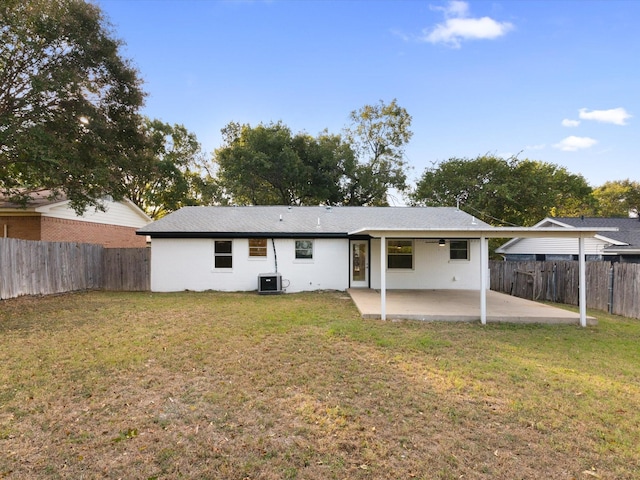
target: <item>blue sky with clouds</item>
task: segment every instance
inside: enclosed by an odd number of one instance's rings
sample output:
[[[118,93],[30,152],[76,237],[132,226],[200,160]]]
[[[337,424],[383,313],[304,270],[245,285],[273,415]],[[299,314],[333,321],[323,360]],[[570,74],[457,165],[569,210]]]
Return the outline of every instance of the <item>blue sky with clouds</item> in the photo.
[[[638,179],[640,136],[640,0],[530,0],[474,1],[384,0],[269,0],[96,0],[114,26],[115,35],[126,43],[123,52],[140,70],[148,94],[144,114],[171,123],[181,123],[196,134],[208,153],[221,145],[220,129],[232,120],[253,125],[281,120],[295,132],[304,131],[314,135],[325,129],[337,134],[348,124],[350,112],[364,105],[395,99],[412,115],[414,135],[405,153],[414,179],[434,163],[453,157],[473,158],[486,153],[552,162],[582,175],[595,187],[609,180]]]

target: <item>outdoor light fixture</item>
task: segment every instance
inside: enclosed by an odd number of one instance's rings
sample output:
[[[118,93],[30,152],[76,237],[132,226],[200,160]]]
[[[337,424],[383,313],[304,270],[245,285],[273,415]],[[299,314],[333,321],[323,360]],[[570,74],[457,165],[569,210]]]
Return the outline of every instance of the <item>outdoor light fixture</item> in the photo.
[[[440,239],[438,243],[439,246],[441,247],[445,246],[445,239]]]

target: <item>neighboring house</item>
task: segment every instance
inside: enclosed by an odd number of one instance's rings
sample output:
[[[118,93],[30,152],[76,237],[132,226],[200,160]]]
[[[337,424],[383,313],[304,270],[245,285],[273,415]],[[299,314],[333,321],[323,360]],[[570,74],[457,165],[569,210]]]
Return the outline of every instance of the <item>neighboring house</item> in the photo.
[[[605,218],[583,217],[561,217],[555,218],[547,217],[532,228],[551,227],[558,227],[572,229],[585,227],[594,229],[617,228],[617,231],[599,231],[594,237],[585,239],[585,252],[586,260],[634,263],[640,263],[640,218]],[[497,248],[495,252],[501,254],[509,261],[578,260],[578,241],[570,238],[514,238]]]
[[[31,240],[101,244],[107,248],[145,247],[147,243],[146,238],[135,234],[138,229],[150,223],[151,219],[139,208],[129,200],[125,200],[117,202],[105,200],[106,211],[97,211],[91,207],[82,215],[78,215],[70,206],[67,198],[49,199],[50,191],[40,191],[32,194],[31,202],[25,207],[12,203],[0,197],[0,236],[4,237]]]
[[[325,289],[345,290],[351,287],[381,288],[381,238],[373,238],[364,228],[386,228],[402,230],[434,227],[458,230],[491,227],[468,214],[454,208],[413,207],[309,207],[254,206],[250,207],[185,207],[139,230],[138,234],[151,236],[152,259],[151,290],[156,291],[204,290],[245,291],[257,290],[259,274],[281,273],[283,289],[291,292]],[[459,232],[446,238],[441,232],[426,237],[417,233],[412,237],[390,235],[384,242],[386,281],[387,288],[402,289],[478,289],[480,274],[480,242],[477,236]]]

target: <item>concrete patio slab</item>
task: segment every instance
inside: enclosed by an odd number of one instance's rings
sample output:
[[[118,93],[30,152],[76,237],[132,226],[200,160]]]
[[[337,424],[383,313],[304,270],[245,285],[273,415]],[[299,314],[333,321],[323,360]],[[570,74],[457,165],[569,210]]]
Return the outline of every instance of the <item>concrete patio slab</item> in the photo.
[[[471,322],[480,320],[480,292],[476,290],[386,290],[386,315],[388,320],[409,319],[432,321],[456,321]],[[487,291],[487,322],[558,324],[580,324],[580,315],[563,309],[492,291]],[[363,318],[381,319],[380,290],[350,288],[348,292]],[[587,317],[587,325],[597,325],[597,320],[592,317]]]

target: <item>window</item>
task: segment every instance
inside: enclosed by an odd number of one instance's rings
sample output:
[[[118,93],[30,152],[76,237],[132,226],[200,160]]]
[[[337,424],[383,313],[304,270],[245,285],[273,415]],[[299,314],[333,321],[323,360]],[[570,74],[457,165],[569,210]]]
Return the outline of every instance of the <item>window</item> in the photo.
[[[413,240],[387,240],[387,267],[390,269],[413,269]]]
[[[214,240],[214,268],[219,269],[228,269],[232,268],[232,240]]]
[[[267,239],[249,239],[249,257],[267,257]]]
[[[295,240],[295,259],[313,259],[313,240]]]
[[[468,241],[466,240],[460,240],[454,241],[453,239],[450,243],[450,260],[469,260]]]

